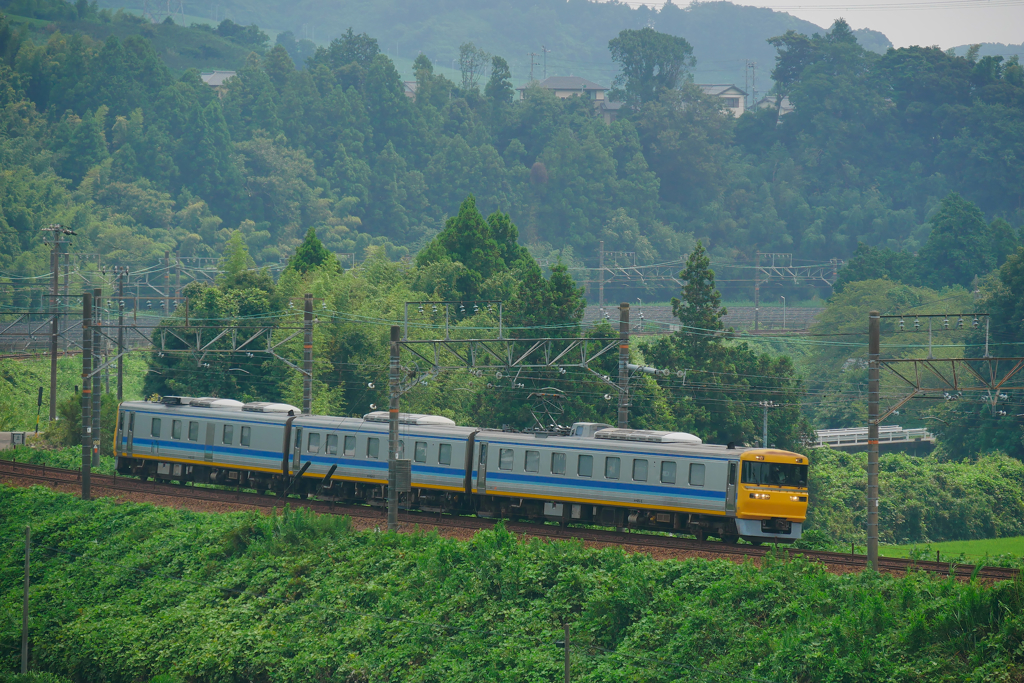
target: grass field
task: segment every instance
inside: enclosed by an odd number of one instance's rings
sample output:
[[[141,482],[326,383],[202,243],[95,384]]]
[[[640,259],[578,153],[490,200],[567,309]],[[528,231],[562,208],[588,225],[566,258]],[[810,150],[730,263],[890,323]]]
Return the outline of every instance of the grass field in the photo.
[[[961,555],[967,558],[993,557],[1001,555],[1012,555],[1024,558],[1024,536],[1007,538],[960,541],[953,541],[903,546],[887,545],[880,546],[879,555],[893,557],[909,557],[915,552],[924,558],[930,556],[933,560],[936,552],[941,553],[941,557],[951,559]]]

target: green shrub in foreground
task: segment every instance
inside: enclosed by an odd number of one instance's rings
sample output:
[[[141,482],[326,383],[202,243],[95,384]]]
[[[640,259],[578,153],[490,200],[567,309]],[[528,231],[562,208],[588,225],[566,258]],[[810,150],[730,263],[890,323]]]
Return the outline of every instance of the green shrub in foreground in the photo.
[[[988,587],[918,573],[899,579],[868,572],[836,576],[809,562],[767,557],[763,567],[719,561],[661,561],[612,549],[586,549],[581,543],[524,541],[499,528],[464,543],[424,533],[397,535],[354,531],[348,519],[286,510],[274,516],[245,513],[211,515],[102,500],[89,503],[44,489],[0,489],[0,534],[4,539],[2,598],[7,615],[20,609],[20,537],[25,523],[32,522],[35,547],[32,596],[34,657],[40,667],[79,681],[143,681],[161,674],[194,681],[552,681],[560,677],[562,651],[555,647],[564,620],[572,624],[573,681],[732,681],[751,677],[774,681],[1010,681],[1024,677],[1024,579]],[[0,621],[0,652],[15,652],[19,637],[16,619]],[[16,668],[14,655],[4,655],[8,670]]]

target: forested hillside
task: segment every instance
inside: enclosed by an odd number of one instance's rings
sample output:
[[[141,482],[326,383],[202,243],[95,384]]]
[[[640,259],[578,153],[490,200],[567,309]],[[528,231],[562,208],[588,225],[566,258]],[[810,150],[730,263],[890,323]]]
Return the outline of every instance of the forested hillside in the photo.
[[[400,77],[374,37],[350,31],[309,58],[300,71],[282,46],[271,47],[258,30],[223,24],[216,31],[250,41],[254,50],[220,99],[192,70],[175,77],[143,34],[96,41],[81,33],[54,32],[41,43],[4,20],[0,30],[3,178],[0,225],[13,236],[0,247],[0,271],[20,276],[45,272],[47,263],[38,228],[57,220],[78,231],[77,250],[105,252],[114,261],[145,264],[167,249],[198,256],[219,254],[233,230],[240,230],[257,263],[277,260],[293,250],[311,226],[331,251],[360,253],[371,243],[385,245],[392,256],[414,252],[436,234],[466,196],[474,193],[483,212],[507,211],[535,254],[558,251],[567,262],[592,256],[601,238],[609,249],[635,251],[643,263],[687,253],[695,235],[705,240],[715,258],[749,258],[757,250],[791,251],[806,260],[850,256],[859,242],[915,251],[930,235],[929,216],[952,189],[977,204],[986,220],[1000,215],[1010,222],[1010,250],[1019,224],[1024,152],[1024,78],[1017,60],[952,56],[931,48],[899,49],[880,56],[863,49],[843,22],[823,37],[786,33],[774,42],[780,54],[774,75],[797,110],[780,118],[772,109],[734,119],[685,81],[688,67],[703,58],[683,39],[671,39],[676,78],[651,90],[638,78],[621,80],[622,92],[656,92],[634,100],[619,121],[607,126],[582,99],[561,100],[533,87],[521,102],[514,97],[506,61],[497,56],[452,82],[423,55],[416,60],[418,97],[406,98]],[[636,40],[618,59],[625,68],[658,33],[647,30],[622,34]]]
[[[508,60],[516,85],[528,80],[531,60],[529,53],[535,53],[535,76],[540,80],[546,63],[548,75],[582,76],[607,85],[617,72],[606,45],[621,29],[651,27],[658,31],[687,38],[702,58],[696,69],[698,82],[744,84],[745,60],[756,62],[757,89],[761,93],[768,91],[774,53],[767,40],[788,30],[811,34],[825,29],[785,13],[724,2],[701,2],[682,8],[670,2],[661,11],[617,2],[595,2],[588,0],[490,0],[483,2],[456,0],[417,2],[413,0],[300,0],[284,3],[274,0],[228,0],[202,6],[185,3],[186,12],[216,21],[225,18],[317,40],[322,46],[339,37],[350,27],[379,39],[383,53],[406,66],[420,53],[427,55],[450,78],[462,43],[472,42]],[[892,44],[879,32],[867,30],[858,33],[869,49],[882,53]],[[101,7],[143,10],[143,0],[101,0]],[[162,20],[163,16],[151,1],[152,18]]]

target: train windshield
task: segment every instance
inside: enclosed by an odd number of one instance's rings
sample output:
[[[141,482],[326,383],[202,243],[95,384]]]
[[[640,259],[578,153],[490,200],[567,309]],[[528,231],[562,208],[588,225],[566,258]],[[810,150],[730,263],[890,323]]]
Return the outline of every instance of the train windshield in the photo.
[[[802,487],[807,487],[808,465],[765,462],[754,462],[744,461],[742,465],[742,483],[751,484]]]

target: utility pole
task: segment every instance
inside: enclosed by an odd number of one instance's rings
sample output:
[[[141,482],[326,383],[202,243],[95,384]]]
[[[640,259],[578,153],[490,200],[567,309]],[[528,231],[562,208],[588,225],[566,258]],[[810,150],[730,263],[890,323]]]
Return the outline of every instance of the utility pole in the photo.
[[[751,59],[743,59],[743,97],[749,96],[745,94],[751,91],[751,81],[749,71],[751,67]]]
[[[564,632],[564,683],[570,683],[570,665],[571,661],[570,656],[570,628],[568,623],[563,624]]]
[[[534,82],[534,59],[537,55],[537,53],[529,52],[528,55],[531,59],[530,66],[530,82]]]
[[[70,302],[69,295],[69,270],[70,254],[69,249],[62,250],[63,262],[63,294],[62,305],[66,310]],[[66,334],[68,323],[68,315],[66,311],[61,316],[64,322],[64,349],[66,354],[69,347],[69,340]]]
[[[763,409],[763,436],[762,447],[766,449],[768,448],[768,409],[777,406],[773,401],[762,401],[758,403]]]
[[[869,347],[868,351],[869,367],[868,406],[868,476],[867,499],[867,543],[868,565],[874,570],[878,571],[878,484],[879,462],[879,435],[880,325],[880,313],[872,310],[869,314]]]
[[[180,250],[175,253],[176,266],[175,264],[175,305],[177,305],[177,301],[181,295],[181,269]]]
[[[756,68],[757,64],[755,60],[748,63],[751,70],[752,74],[751,86],[752,84],[752,99],[755,107],[757,103],[756,94]]]
[[[59,304],[58,300],[59,286],[59,252],[62,241],[57,232],[53,232],[54,238],[51,255],[51,271],[52,275],[51,288],[51,312],[52,316],[51,325],[50,352],[50,387],[49,410],[49,419],[52,423],[56,418],[57,394],[58,339],[59,331]],[[51,225],[50,229],[59,230],[61,226]]]
[[[544,45],[542,45],[543,63],[543,71],[544,79],[547,80],[546,61],[546,54],[552,51],[547,49]]]
[[[397,462],[399,433],[399,398],[400,394],[399,355],[400,326],[392,326],[390,334],[389,393],[389,430],[388,453],[388,531],[398,532],[398,511]]]
[[[101,376],[97,369],[102,361],[100,354],[102,319],[102,306],[101,301],[102,289],[96,288],[93,293],[93,312],[95,321],[92,330],[93,339],[92,352],[93,359],[92,380],[92,443],[93,449],[92,462],[93,466],[99,466],[99,447],[101,436],[101,399],[102,395]]]
[[[603,240],[599,242],[599,305],[603,313],[604,303],[604,283],[605,279],[604,264],[604,242]]]
[[[310,292],[304,296],[304,340],[303,381],[303,402],[302,411],[304,415],[311,415],[312,369],[313,313],[313,296]]]
[[[120,405],[123,399],[123,356],[125,344],[124,337],[124,295],[125,279],[128,275],[129,269],[126,265],[117,269],[118,295],[118,345],[117,350],[118,354],[117,363],[117,400]]]
[[[170,274],[169,251],[165,251],[164,264],[164,295],[165,299],[163,304],[165,316],[170,314],[170,298],[171,294],[170,283]]]
[[[92,459],[91,452],[91,440],[92,434],[90,377],[92,362],[91,356],[92,348],[92,294],[86,291],[83,295],[82,324],[83,329],[82,356],[82,379],[81,412],[82,419],[81,434],[82,456],[82,471],[81,475],[82,487],[81,500],[89,500],[91,496],[91,490],[90,472]]]
[[[760,274],[760,252],[757,252],[755,269],[754,273],[755,281],[754,293],[755,315],[755,332],[759,331],[759,296]]]
[[[619,368],[618,381],[619,387],[618,408],[617,427],[621,429],[627,429],[629,404],[628,399],[628,372],[629,350],[629,303],[621,302],[619,308],[620,315],[619,328],[620,343],[619,348]]]
[[[21,652],[21,673],[24,675],[28,673],[29,663],[29,638],[28,634],[29,626],[29,601],[30,579],[30,555],[31,533],[30,526],[26,526],[25,533],[25,548],[24,571],[23,595],[22,631]]]

